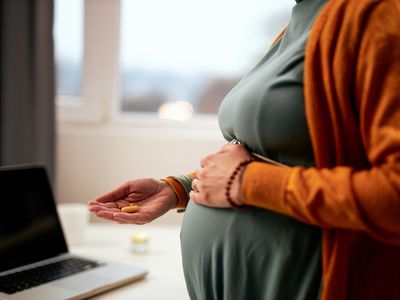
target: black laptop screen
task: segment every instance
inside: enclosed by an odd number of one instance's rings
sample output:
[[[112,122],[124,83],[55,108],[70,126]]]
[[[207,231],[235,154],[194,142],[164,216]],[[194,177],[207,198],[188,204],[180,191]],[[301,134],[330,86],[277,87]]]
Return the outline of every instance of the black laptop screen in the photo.
[[[17,168],[0,168],[0,272],[55,256],[67,252],[67,247],[58,218],[54,199],[45,169],[40,167],[21,167]]]

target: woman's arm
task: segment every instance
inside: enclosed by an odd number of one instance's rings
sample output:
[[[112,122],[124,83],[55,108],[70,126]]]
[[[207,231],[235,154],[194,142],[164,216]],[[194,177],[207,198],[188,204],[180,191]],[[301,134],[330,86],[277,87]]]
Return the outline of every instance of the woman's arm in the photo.
[[[344,75],[340,73],[339,63],[354,67],[353,81],[346,93],[353,96],[358,117],[340,114],[342,121],[333,125],[340,128],[342,132],[346,132],[346,121],[350,118],[354,118],[358,125],[364,151],[358,155],[366,156],[370,165],[363,169],[346,166],[319,169],[315,168],[306,169],[299,167],[287,169],[260,163],[254,163],[248,166],[244,175],[242,189],[244,202],[292,216],[299,220],[319,226],[360,230],[384,242],[400,244],[400,63],[400,7],[396,1],[380,1],[365,15],[366,21],[360,22],[364,27],[362,36],[357,46],[356,61],[337,60],[333,69],[328,69],[322,78],[313,78],[320,84],[327,84],[326,90],[335,86],[337,95],[341,95],[340,84],[348,84],[349,80],[343,82]],[[341,44],[342,54],[353,52],[353,40],[347,40],[347,44]],[[324,127],[317,123],[313,123],[313,129],[322,134]],[[361,139],[353,138],[347,133],[347,144]],[[349,37],[358,31],[348,25]],[[333,73],[335,85],[325,80]],[[339,55],[332,56],[333,50],[327,50],[328,59]],[[323,38],[330,39],[332,35],[323,32]],[[319,139],[314,140],[317,152]],[[325,97],[314,101],[324,101]],[[315,90],[315,86],[307,86]],[[337,101],[336,106],[342,105]]]
[[[366,14],[362,14],[362,25],[365,30],[359,44],[355,45],[353,40],[344,38],[354,36],[360,28],[349,25],[341,39],[341,57],[331,47],[319,48],[329,61],[323,74],[317,73],[307,88],[319,91],[328,90],[333,98],[343,94],[346,98],[342,98],[327,108],[339,111],[339,118],[325,119],[316,113],[321,123],[313,122],[313,130],[320,134],[326,139],[337,139],[341,135],[327,136],[324,129],[334,125],[343,136],[337,141],[345,144],[354,142],[358,146],[351,149],[360,149],[360,161],[366,161],[362,169],[358,163],[347,162],[336,167],[304,168],[300,167],[284,168],[260,162],[254,162],[248,165],[244,171],[241,184],[236,181],[231,196],[238,203],[242,202],[291,216],[301,221],[325,228],[339,228],[362,231],[377,239],[389,243],[400,245],[400,53],[400,7],[396,1],[380,1]],[[227,207],[224,192],[229,176],[237,164],[246,157],[242,149],[232,146],[225,148],[224,152],[209,156],[197,173],[199,180],[199,193],[192,193],[194,201],[208,206]],[[328,154],[318,146],[321,141],[313,135],[316,150],[325,155],[334,155],[335,148]],[[357,125],[358,131],[350,134],[345,122]],[[328,44],[335,31],[322,33]],[[341,114],[341,105],[347,105],[348,115]],[[353,107],[345,101],[353,99],[356,116],[351,112]],[[340,73],[339,63],[346,66],[346,74]],[[352,50],[355,58],[350,60],[348,55]],[[326,85],[317,90],[316,83]],[[322,97],[314,101],[325,101],[327,98]],[[349,12],[348,19],[353,20],[352,12]],[[353,150],[352,157],[358,156]],[[349,79],[352,69],[354,73]],[[310,107],[317,104],[313,102]]]

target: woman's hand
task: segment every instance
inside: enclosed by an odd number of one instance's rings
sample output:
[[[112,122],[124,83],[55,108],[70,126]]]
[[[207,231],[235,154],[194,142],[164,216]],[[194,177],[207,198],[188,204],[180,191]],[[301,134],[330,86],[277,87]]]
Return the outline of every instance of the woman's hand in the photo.
[[[112,191],[94,200],[89,201],[89,210],[93,212],[99,217],[121,223],[143,224],[148,223],[159,217],[175,206],[177,199],[176,194],[168,184],[164,182],[150,178],[146,178],[129,181]],[[139,206],[138,212],[130,213],[121,212],[121,207],[130,206],[131,203]]]
[[[198,178],[193,180],[192,185],[193,191],[190,192],[189,197],[196,203],[212,207],[230,207],[230,205],[225,194],[229,179],[232,174],[240,163],[247,159],[251,158],[250,154],[246,149],[244,145],[238,144],[228,144],[223,146],[218,153],[207,156],[201,160],[201,165],[200,169],[196,171],[196,177]],[[239,205],[243,204],[240,193],[241,183],[241,172],[235,178],[231,185],[230,194],[232,201]]]

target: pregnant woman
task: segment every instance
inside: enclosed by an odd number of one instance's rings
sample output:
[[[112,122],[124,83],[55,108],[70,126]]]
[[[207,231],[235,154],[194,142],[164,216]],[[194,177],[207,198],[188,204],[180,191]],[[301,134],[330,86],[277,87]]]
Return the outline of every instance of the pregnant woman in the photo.
[[[400,194],[400,39],[400,6],[397,0],[296,0],[288,25],[259,63],[232,89],[221,104],[218,115],[221,131],[229,143],[217,152],[201,159],[199,169],[189,175],[171,176],[162,180],[138,179],[127,182],[113,191],[89,202],[89,209],[100,217],[122,223],[144,224],[150,222],[174,207],[186,211],[180,235],[184,272],[189,295],[193,299],[341,299],[396,299],[400,293]],[[133,202],[140,208],[131,214],[120,210]]]

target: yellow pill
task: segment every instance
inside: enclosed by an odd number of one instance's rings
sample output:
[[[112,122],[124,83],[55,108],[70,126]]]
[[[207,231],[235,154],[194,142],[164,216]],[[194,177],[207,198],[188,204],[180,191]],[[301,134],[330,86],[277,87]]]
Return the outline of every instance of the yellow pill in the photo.
[[[124,212],[130,213],[138,211],[139,207],[138,205],[130,204],[132,205],[121,208],[121,211]]]

